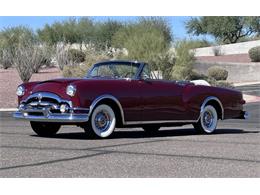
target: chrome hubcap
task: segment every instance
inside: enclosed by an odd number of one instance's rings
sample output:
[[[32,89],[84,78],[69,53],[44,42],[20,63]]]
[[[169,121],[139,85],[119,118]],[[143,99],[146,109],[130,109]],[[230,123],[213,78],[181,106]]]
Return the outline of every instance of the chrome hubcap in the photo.
[[[203,115],[203,124],[208,128],[210,128],[212,126],[214,119],[214,118],[213,114],[209,111],[205,111]]]
[[[109,127],[111,122],[110,117],[108,113],[104,111],[99,111],[101,112],[97,113],[94,120],[95,120],[95,124],[96,128],[97,128],[101,131],[106,131]]]

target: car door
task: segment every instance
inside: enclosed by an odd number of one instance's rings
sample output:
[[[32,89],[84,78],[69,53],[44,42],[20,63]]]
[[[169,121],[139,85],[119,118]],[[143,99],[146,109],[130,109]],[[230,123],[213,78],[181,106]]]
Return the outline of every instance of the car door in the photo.
[[[149,68],[146,64],[141,75],[139,82],[140,91],[141,95],[141,104],[142,110],[141,117],[143,121],[168,121],[183,120],[185,112],[185,108],[183,104],[182,96],[183,86],[179,85],[173,81],[166,81],[161,79],[155,78],[154,74]]]

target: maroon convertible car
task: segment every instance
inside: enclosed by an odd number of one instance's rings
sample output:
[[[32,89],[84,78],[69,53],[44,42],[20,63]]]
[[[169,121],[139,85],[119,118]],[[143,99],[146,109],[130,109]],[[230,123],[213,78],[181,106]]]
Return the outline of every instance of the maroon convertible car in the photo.
[[[141,127],[147,132],[157,132],[161,126],[179,126],[187,124],[192,124],[197,131],[210,134],[216,129],[218,120],[229,119],[233,118],[240,119],[244,119],[248,117],[247,112],[243,111],[243,104],[245,104],[241,92],[234,90],[196,84],[188,81],[168,81],[156,78],[157,73],[151,70],[148,64],[140,62],[122,61],[108,61],[95,64],[90,70],[86,77],[82,79],[58,79],[39,82],[31,82],[22,84],[17,88],[18,102],[18,111],[13,114],[15,118],[29,120],[32,128],[39,136],[51,136],[57,133],[62,125],[76,125],[82,127],[90,135],[104,138],[110,136],[117,127]]]

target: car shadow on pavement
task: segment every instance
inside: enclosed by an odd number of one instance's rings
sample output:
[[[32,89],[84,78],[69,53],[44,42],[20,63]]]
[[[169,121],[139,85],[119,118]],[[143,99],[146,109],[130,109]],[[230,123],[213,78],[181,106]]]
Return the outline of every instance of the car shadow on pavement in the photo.
[[[125,130],[115,131],[112,135],[111,137],[105,139],[117,139],[124,138],[133,139],[153,137],[156,138],[156,137],[160,138],[165,137],[189,136],[199,135],[202,136],[204,135],[196,132],[197,131],[192,128],[188,128],[186,129],[173,129],[161,130],[155,133],[147,133],[141,130],[135,130],[133,131],[129,130]],[[83,140],[92,139],[90,140],[97,139],[101,139],[99,138],[88,137],[84,132],[74,132],[72,133],[59,133],[54,136],[50,137],[52,138],[65,139],[76,139]],[[240,134],[255,133],[259,133],[259,131],[248,131],[241,129],[218,129],[212,134],[206,136],[221,134]],[[32,135],[30,136],[34,136],[38,137],[37,135]]]

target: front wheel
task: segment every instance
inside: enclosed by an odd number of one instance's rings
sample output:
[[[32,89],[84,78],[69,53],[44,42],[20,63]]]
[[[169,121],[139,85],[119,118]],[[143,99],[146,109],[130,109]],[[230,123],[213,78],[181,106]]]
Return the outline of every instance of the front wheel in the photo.
[[[213,106],[209,105],[207,105],[203,110],[200,117],[199,121],[197,123],[193,124],[194,128],[201,133],[209,134],[214,132],[217,126],[218,118],[217,112],[215,108]]]
[[[90,118],[90,122],[89,120],[87,126],[85,129],[86,133],[92,136],[103,138],[109,137],[113,132],[115,130],[116,124],[116,119],[115,114],[112,108],[108,105],[104,104],[101,104],[97,106],[93,111]]]
[[[53,123],[39,122],[35,122],[31,121],[30,123],[33,130],[37,135],[44,137],[50,137],[56,134],[59,130],[61,126],[61,125]]]

